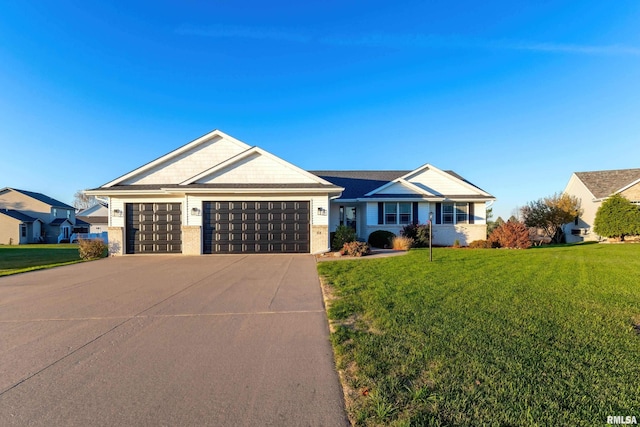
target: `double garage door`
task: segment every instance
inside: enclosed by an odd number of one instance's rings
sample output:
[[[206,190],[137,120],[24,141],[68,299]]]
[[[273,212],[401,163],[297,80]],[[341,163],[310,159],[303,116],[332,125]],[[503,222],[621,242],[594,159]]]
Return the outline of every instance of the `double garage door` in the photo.
[[[296,201],[230,201],[228,202],[205,202],[203,206],[203,253],[310,253],[310,207],[309,202]]]
[[[203,206],[203,252],[208,254],[217,253],[310,253],[310,203],[302,201],[229,201],[227,202],[205,202]],[[126,208],[126,253],[182,253],[181,212],[181,203],[127,203]]]

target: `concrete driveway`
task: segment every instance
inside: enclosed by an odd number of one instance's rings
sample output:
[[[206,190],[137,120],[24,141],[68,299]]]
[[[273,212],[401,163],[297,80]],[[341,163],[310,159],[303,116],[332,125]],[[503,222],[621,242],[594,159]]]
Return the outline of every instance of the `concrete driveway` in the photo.
[[[220,256],[138,256],[120,257],[0,278],[0,425],[128,426],[133,425],[291,426],[348,426],[341,390],[328,337],[328,328],[312,255],[224,255]]]

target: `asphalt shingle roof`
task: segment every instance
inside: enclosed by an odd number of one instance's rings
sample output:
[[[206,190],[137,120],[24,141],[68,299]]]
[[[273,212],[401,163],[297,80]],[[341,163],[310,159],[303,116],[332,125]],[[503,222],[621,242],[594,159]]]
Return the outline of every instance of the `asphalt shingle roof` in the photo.
[[[51,225],[59,225],[67,221],[72,222],[66,218],[57,218],[50,222]]]
[[[13,190],[33,198],[54,207],[59,207],[71,209],[75,209],[73,207],[66,204],[60,201],[40,193],[29,191],[14,188],[10,188]]]
[[[77,223],[81,221],[87,224],[107,224],[108,222],[108,217],[106,216],[76,216],[76,219]]]
[[[366,194],[390,182],[411,172],[407,170],[403,171],[396,170],[382,171],[352,170],[354,171],[309,171],[314,174],[334,184],[346,188],[340,199],[349,199],[364,198]],[[454,177],[482,191],[484,191],[455,172],[447,169],[445,172]],[[487,198],[484,196],[472,195],[465,198]],[[397,197],[408,197],[404,196],[394,195]],[[455,196],[459,198],[465,196]],[[387,197],[392,195],[384,195]]]
[[[9,216],[25,223],[30,223],[36,221],[37,219],[16,210],[10,210],[0,209],[0,214],[3,214]]]
[[[596,198],[603,198],[609,196],[618,190],[640,179],[640,168],[634,169],[626,169],[583,172],[576,172],[575,174]]]
[[[191,184],[187,185],[171,184],[117,185],[110,187],[101,187],[92,190],[123,190],[127,191],[146,190],[175,189],[188,191],[190,189],[278,189],[304,189],[308,188],[315,189],[326,189],[331,190],[337,188],[332,185],[325,185],[320,183],[302,184],[280,184],[262,183],[244,184],[227,183],[223,184]]]
[[[340,199],[354,199],[363,196],[369,192],[385,184],[410,172],[411,171],[309,171],[317,176],[345,189]]]

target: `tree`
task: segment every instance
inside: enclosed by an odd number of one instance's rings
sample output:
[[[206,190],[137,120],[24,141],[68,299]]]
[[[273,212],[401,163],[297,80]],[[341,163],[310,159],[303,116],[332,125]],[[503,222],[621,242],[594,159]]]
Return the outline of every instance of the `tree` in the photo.
[[[488,222],[487,225],[487,236],[490,236],[493,231],[498,227],[504,224],[506,222],[502,219],[503,218],[499,216],[495,221]]]
[[[619,238],[624,241],[624,236],[640,234],[640,209],[623,196],[619,194],[614,194],[603,202],[596,214],[594,224],[594,230],[598,235],[610,238]]]
[[[564,237],[562,226],[572,221],[581,214],[580,201],[577,197],[569,195],[565,193],[556,193],[550,196],[530,202],[521,209],[521,213],[524,224],[528,227],[532,227],[542,229],[545,235],[551,238],[553,243],[561,243]]]
[[[489,238],[490,243],[499,245],[499,247],[507,248],[528,249],[532,244],[529,236],[529,232],[527,228],[523,223],[515,221],[508,221],[495,229],[492,233]]]
[[[78,190],[74,195],[74,207],[78,210],[86,209],[95,205],[98,203],[95,196],[88,195],[82,190]]]

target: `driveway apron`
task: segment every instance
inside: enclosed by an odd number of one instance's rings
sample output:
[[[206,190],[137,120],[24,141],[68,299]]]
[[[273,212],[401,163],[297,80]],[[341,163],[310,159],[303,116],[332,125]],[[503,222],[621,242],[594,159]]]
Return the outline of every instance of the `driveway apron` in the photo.
[[[275,255],[157,256],[120,257],[0,278],[0,425],[29,425],[102,426],[125,425],[300,426],[348,426],[340,384],[335,368],[314,258],[309,255]]]

